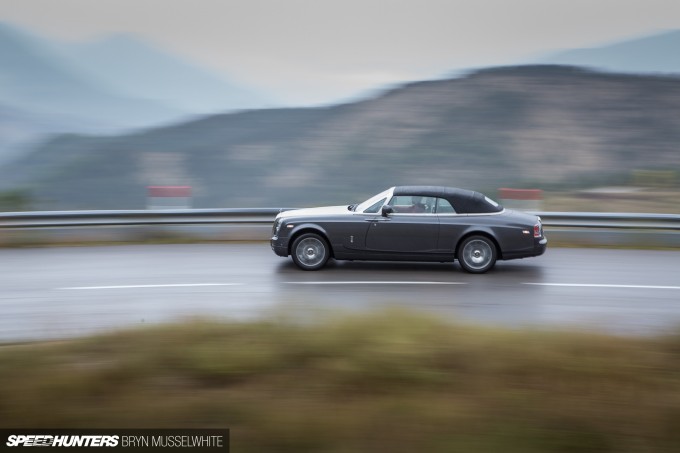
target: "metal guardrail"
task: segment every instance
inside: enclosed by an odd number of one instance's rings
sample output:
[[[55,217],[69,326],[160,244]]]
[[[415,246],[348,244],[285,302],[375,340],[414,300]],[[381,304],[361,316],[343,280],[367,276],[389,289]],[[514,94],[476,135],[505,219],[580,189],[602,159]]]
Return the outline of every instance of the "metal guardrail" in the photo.
[[[0,213],[0,228],[11,229],[78,227],[153,225],[257,224],[270,224],[278,213],[291,208],[247,208],[245,209],[201,209],[179,210],[122,210],[100,211],[53,211]],[[531,212],[542,217],[544,226],[551,228],[646,230],[680,231],[680,215],[674,214],[606,213],[578,212]]]
[[[545,226],[556,228],[591,229],[644,230],[655,230],[680,231],[680,215],[676,214],[652,214],[630,213],[603,213],[581,212],[535,212],[533,213],[540,216]]]
[[[121,210],[99,211],[53,211],[0,213],[0,228],[36,228],[118,226],[151,225],[191,225],[214,224],[268,224],[272,223],[276,215],[286,208],[247,208],[245,209],[198,209],[176,210]]]

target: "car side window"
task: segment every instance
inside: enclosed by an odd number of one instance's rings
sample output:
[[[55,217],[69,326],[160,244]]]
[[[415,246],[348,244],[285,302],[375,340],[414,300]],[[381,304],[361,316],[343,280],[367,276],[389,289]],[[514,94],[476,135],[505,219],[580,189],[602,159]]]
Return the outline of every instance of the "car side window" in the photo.
[[[413,195],[402,195],[398,196],[393,196],[389,203],[393,208],[395,213],[418,214],[430,214],[434,213],[436,199],[433,197],[429,197]]]
[[[448,200],[440,198],[437,198],[435,212],[438,214],[455,214],[456,212],[455,210]]]
[[[383,198],[383,199],[375,203],[371,206],[362,212],[371,214],[375,213],[378,213],[385,202],[387,198]]]

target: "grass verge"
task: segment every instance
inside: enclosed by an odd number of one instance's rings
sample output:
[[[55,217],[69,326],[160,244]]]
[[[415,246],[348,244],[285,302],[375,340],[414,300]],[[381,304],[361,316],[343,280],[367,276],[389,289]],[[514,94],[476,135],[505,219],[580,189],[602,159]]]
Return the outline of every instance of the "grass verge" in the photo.
[[[680,335],[651,338],[624,338],[597,334],[493,329],[453,324],[418,314],[390,311],[368,315],[344,317],[305,325],[279,320],[237,323],[195,322],[167,325],[60,342],[0,346],[0,425],[7,428],[229,427],[232,431],[232,451],[245,452],[372,452],[376,451],[481,452],[567,452],[574,451],[623,452],[680,451]]]

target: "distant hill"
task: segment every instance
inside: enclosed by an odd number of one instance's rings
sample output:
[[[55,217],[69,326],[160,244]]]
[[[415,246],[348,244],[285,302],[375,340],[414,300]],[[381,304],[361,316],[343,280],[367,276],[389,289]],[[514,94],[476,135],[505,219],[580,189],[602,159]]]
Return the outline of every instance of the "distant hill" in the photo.
[[[180,110],[151,101],[124,96],[103,86],[81,74],[58,54],[54,53],[52,47],[43,43],[39,39],[0,22],[0,104],[27,112],[38,114],[46,118],[50,115],[83,123],[83,131],[89,127],[109,129],[139,126],[146,126],[177,118],[183,114]]]
[[[401,184],[440,184],[490,191],[505,185],[531,187],[601,185],[626,180],[634,168],[680,169],[680,78],[597,73],[567,66],[525,66],[484,70],[456,79],[413,83],[361,102],[322,108],[263,110],[213,116],[179,125],[114,137],[61,136],[37,148],[34,152],[11,165],[0,168],[1,187],[29,187],[40,202],[36,207],[50,209],[85,209],[144,208],[147,185],[193,185],[195,207],[298,206],[355,202],[386,187]]]
[[[111,36],[95,42],[69,43],[51,41],[14,26],[0,22],[0,163],[19,152],[29,144],[45,138],[46,134],[70,132],[85,133],[114,133],[186,120],[201,114],[214,113],[260,107],[272,104],[244,88],[225,81],[207,71],[153,47],[130,35]]]
[[[27,147],[39,137],[50,132],[54,132],[53,126],[57,127],[56,125],[38,116],[20,111],[17,109],[0,105],[0,165],[5,161],[12,157],[22,147]]]
[[[568,50],[556,53],[540,59],[539,63],[570,65],[589,67],[613,72],[636,73],[648,74],[653,73],[680,74],[680,30],[675,30],[594,48]]]
[[[74,66],[98,80],[120,92],[136,98],[154,100],[178,107],[190,113],[213,113],[265,107],[271,107],[272,102],[251,90],[217,76],[204,69],[156,48],[134,36],[121,34],[106,37],[97,41],[81,44],[61,45],[63,52],[71,58]]]

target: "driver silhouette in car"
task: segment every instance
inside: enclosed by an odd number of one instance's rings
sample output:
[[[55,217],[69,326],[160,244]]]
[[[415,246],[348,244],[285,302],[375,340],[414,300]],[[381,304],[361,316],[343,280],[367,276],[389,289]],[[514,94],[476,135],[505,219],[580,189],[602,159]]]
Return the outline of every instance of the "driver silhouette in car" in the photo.
[[[412,202],[413,204],[410,212],[417,213],[423,213],[427,212],[427,205],[423,203],[423,197],[418,196],[414,196],[413,198],[412,196]]]

